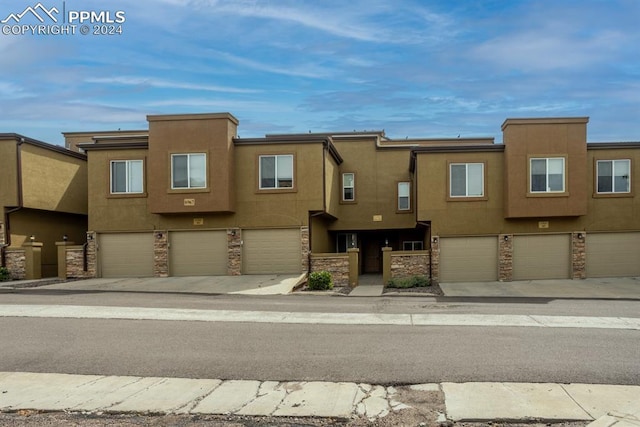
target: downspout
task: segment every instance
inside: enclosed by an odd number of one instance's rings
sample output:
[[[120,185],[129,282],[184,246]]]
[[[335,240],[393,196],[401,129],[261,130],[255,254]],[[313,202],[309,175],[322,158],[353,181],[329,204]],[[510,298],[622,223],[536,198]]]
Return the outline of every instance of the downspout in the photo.
[[[5,241],[5,244],[1,247],[0,254],[0,261],[2,266],[6,268],[6,248],[11,246],[11,237],[10,214],[17,212],[23,208],[22,170],[21,159],[21,147],[25,140],[23,137],[19,137],[16,146],[16,156],[17,178],[17,206],[12,208],[4,208]]]

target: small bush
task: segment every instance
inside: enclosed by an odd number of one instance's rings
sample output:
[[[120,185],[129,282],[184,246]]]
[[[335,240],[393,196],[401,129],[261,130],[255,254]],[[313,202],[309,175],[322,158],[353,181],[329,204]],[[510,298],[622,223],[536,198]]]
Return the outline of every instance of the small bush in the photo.
[[[392,288],[401,288],[426,287],[430,286],[430,282],[428,277],[424,276],[416,275],[408,278],[392,279],[388,282],[387,287]]]
[[[317,272],[313,272],[309,275],[308,288],[311,290],[328,290],[333,289],[333,283],[331,275],[328,271],[321,271]]]
[[[8,281],[11,279],[10,274],[7,268],[5,267],[0,267],[0,281]]]

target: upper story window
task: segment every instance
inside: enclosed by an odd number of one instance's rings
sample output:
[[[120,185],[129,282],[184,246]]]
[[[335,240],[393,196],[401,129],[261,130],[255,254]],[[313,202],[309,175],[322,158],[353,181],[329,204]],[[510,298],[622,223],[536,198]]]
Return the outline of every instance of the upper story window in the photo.
[[[399,182],[397,189],[398,196],[397,207],[398,211],[408,211],[411,209],[410,196],[410,182]]]
[[[293,155],[261,155],[259,158],[259,174],[260,178],[259,185],[259,189],[280,189],[284,188],[288,189],[293,188]]]
[[[342,173],[342,201],[355,201],[355,173]]]
[[[620,160],[597,160],[597,193],[630,193],[630,159],[622,159]]]
[[[530,193],[557,192],[565,192],[565,159],[561,157],[559,158],[530,158]]]
[[[450,197],[484,197],[484,163],[452,163],[450,166]]]
[[[189,153],[187,154],[171,154],[172,185],[172,189],[195,189],[206,188],[207,183],[206,176],[206,153]]]
[[[110,162],[111,169],[110,176],[110,190],[112,194],[138,194],[143,193],[143,160],[115,160]]]

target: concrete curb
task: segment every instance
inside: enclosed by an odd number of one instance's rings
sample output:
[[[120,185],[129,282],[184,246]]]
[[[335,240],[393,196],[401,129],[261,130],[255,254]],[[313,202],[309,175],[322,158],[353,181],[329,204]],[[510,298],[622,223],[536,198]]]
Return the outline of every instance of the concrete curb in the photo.
[[[25,410],[110,413],[199,414],[271,416],[303,416],[341,418],[363,417],[372,420],[384,417],[393,412],[410,408],[395,387],[344,382],[294,382],[169,378],[151,378],[123,376],[79,375],[44,373],[0,372],[0,411],[7,412]],[[637,421],[640,413],[640,386],[571,384],[477,383],[444,383],[440,384],[424,384],[402,387],[414,393],[443,393],[446,407],[446,418],[452,421],[471,421],[480,422],[497,420],[554,422],[561,421],[592,421],[592,427],[623,427]],[[420,398],[410,403],[418,410],[434,409],[419,407]]]

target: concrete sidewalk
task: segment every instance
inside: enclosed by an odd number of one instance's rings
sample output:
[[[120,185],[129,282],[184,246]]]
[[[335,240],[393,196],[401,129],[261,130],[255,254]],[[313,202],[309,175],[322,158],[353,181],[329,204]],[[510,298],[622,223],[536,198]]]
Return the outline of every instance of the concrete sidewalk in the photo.
[[[150,378],[122,376],[77,375],[43,373],[0,372],[0,412],[24,410],[88,412],[95,413],[225,414],[262,416],[298,416],[348,418],[362,417],[374,420],[405,410],[416,410],[421,414],[433,414],[435,419],[426,421],[454,421],[537,420],[541,422],[568,421],[594,421],[593,427],[624,426],[637,421],[640,414],[640,387],[632,386],[569,384],[467,383],[422,384],[397,387],[386,387],[372,384],[316,382],[294,382],[169,378]]]

